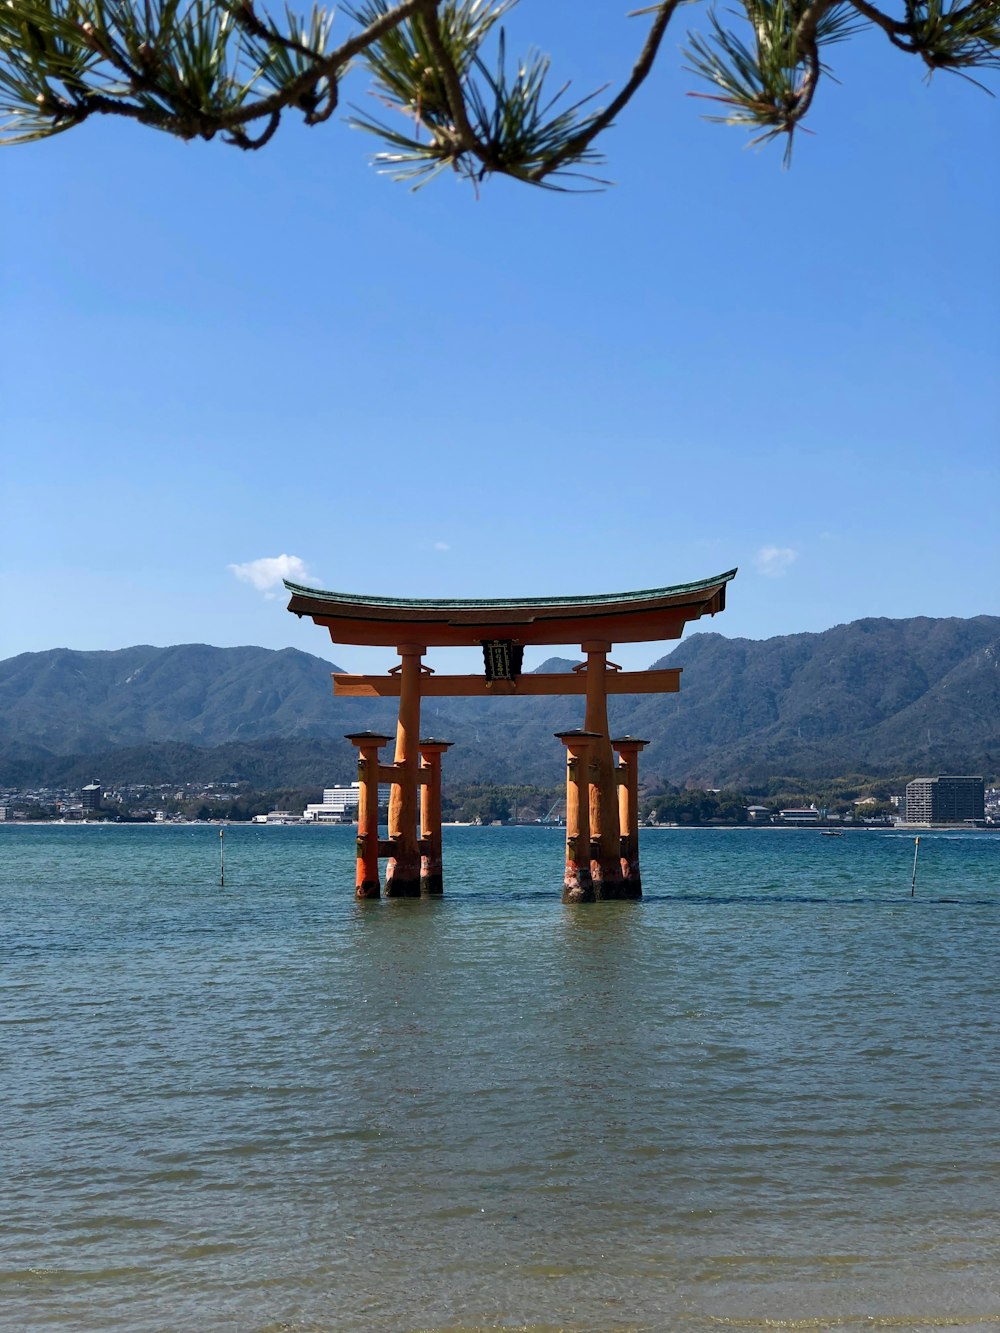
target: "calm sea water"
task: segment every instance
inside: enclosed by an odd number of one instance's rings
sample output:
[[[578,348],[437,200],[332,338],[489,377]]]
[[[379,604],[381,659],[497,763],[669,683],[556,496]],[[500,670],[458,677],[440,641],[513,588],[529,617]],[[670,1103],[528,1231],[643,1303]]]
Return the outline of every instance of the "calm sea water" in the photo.
[[[444,900],[353,903],[353,829],[229,829],[225,889],[219,888],[217,828],[0,828],[0,1052],[3,1096],[0,1117],[0,1325],[6,1329],[301,1331],[525,1329],[538,1330],[995,1329],[1000,1322],[1000,976],[1000,835],[923,835],[915,899],[910,898],[913,837],[870,831],[827,840],[814,831],[651,831],[643,835],[644,901],[567,907],[559,903],[563,835],[548,829],[447,829]]]

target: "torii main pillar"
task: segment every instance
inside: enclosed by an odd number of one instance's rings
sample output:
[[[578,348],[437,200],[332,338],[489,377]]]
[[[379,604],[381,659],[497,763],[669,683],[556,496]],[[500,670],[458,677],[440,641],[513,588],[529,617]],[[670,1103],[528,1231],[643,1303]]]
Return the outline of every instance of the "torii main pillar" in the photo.
[[[590,863],[595,900],[622,898],[623,882],[621,859],[618,799],[613,750],[610,739],[607,706],[607,675],[609,669],[619,670],[606,660],[613,644],[603,640],[586,640],[580,646],[586,654],[586,709],[584,729],[594,735],[590,750],[590,777],[589,800],[591,837],[597,843]]]
[[[392,845],[386,873],[385,897],[420,897],[421,861],[417,829],[419,778],[419,741],[422,657],[426,650],[423,646],[405,644],[396,648],[401,658],[399,706],[394,764],[384,773],[391,783],[388,820],[389,841]]]

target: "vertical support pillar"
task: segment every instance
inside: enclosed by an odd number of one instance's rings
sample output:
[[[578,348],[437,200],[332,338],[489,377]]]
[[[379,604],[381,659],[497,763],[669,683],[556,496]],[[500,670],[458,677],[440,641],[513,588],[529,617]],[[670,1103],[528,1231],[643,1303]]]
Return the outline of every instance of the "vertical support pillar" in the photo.
[[[562,899],[564,903],[594,901],[595,895],[591,869],[590,785],[589,777],[592,745],[601,738],[593,732],[576,729],[554,734],[567,748],[566,863]]]
[[[581,646],[586,655],[586,701],[585,730],[598,735],[591,748],[593,778],[590,790],[590,817],[592,836],[599,845],[591,867],[596,899],[621,898],[623,890],[620,844],[619,812],[614,759],[609,733],[606,674],[608,670],[607,654],[612,646],[610,642],[593,640],[584,642]]]
[[[392,768],[389,813],[389,839],[394,844],[386,872],[385,897],[420,896],[420,856],[417,831],[419,774],[419,741],[421,678],[421,659],[426,648],[412,645],[397,647],[401,660],[400,698],[394,764]]]
[[[378,750],[390,741],[390,737],[368,731],[346,735],[347,739],[359,749],[358,767],[359,789],[357,850],[357,867],[355,897],[360,900],[375,899],[380,897],[378,818],[379,761]]]
[[[621,860],[623,879],[623,897],[630,899],[642,898],[639,852],[638,814],[638,754],[649,742],[629,736],[612,739],[612,747],[619,752],[621,762],[618,791],[621,834]]]
[[[420,839],[420,891],[422,895],[439,895],[443,893],[441,806],[441,755],[449,749],[452,743],[431,737],[420,739],[419,750],[421,758]]]

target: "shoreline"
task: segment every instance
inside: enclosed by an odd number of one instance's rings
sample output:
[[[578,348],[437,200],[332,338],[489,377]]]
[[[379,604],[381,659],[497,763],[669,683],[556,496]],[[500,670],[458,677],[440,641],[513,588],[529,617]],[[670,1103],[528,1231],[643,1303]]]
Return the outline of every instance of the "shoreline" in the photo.
[[[894,833],[915,836],[931,833],[966,833],[981,834],[1000,833],[1000,825],[976,826],[949,824],[839,826],[834,825],[681,824],[661,823],[640,826],[640,834],[683,831],[753,833],[761,832],[843,834]],[[125,829],[130,828],[318,828],[357,829],[356,822],[309,821],[267,824],[241,820],[100,821],[88,820],[0,820],[0,827]],[[565,823],[532,823],[478,824],[460,821],[442,821],[442,827],[453,828],[509,829],[518,828],[565,831]]]

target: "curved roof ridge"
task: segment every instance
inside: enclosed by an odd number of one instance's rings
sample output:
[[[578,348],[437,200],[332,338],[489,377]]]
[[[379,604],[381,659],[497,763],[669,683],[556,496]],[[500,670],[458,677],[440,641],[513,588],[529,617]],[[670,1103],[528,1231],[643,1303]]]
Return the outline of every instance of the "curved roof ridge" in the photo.
[[[343,604],[374,607],[458,610],[481,610],[497,608],[613,605],[700,592],[731,581],[738,572],[736,568],[716,576],[678,585],[623,592],[542,597],[466,599],[460,598],[410,598],[337,592],[284,581],[284,585],[291,594]]]

